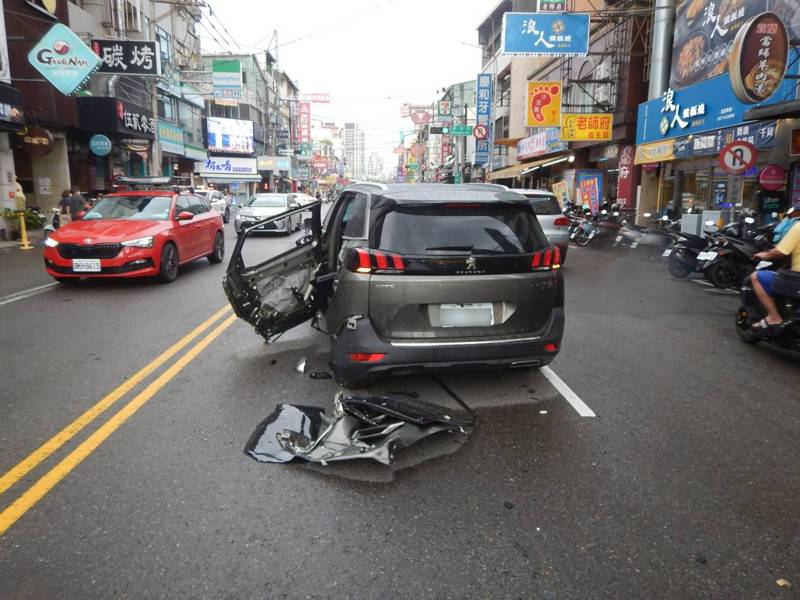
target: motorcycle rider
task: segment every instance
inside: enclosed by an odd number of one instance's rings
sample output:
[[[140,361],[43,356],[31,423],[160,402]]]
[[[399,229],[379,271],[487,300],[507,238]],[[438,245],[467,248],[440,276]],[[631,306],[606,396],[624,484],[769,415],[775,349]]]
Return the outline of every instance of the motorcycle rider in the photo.
[[[767,314],[765,318],[753,325],[754,329],[766,332],[772,332],[779,328],[783,321],[774,299],[773,285],[777,273],[774,271],[760,270],[752,273],[750,277],[754,292]],[[770,250],[756,253],[753,257],[754,259],[771,261],[791,256],[790,270],[794,272],[800,272],[800,222],[794,224],[787,234],[782,238],[778,245]]]

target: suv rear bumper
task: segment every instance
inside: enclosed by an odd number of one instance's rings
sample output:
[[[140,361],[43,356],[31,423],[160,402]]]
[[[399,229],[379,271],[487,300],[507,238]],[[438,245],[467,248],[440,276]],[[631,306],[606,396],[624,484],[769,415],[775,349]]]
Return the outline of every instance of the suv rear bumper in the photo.
[[[353,382],[376,376],[432,371],[488,369],[543,366],[549,364],[559,352],[564,326],[564,308],[553,308],[549,323],[539,332],[511,337],[507,339],[468,340],[462,341],[457,340],[415,339],[390,340],[378,336],[368,318],[358,319],[355,330],[345,327],[332,342],[332,355],[334,371],[338,379]],[[385,354],[384,358],[376,362],[354,362],[350,357],[351,353]],[[556,344],[556,351],[544,350],[547,344]]]

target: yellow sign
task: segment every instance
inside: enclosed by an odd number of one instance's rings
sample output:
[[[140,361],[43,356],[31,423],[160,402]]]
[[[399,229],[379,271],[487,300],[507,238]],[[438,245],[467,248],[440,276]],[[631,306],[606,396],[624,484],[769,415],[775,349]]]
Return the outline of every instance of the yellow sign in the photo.
[[[561,128],[561,139],[567,141],[600,141],[612,139],[613,118],[613,114],[577,113],[565,113],[562,115]]]
[[[561,123],[561,98],[562,84],[558,81],[532,81],[528,83],[527,106],[527,127],[558,127]]]
[[[638,165],[648,163],[655,163],[665,161],[669,161],[674,159],[674,139],[661,141],[637,146],[635,155],[634,164]]]

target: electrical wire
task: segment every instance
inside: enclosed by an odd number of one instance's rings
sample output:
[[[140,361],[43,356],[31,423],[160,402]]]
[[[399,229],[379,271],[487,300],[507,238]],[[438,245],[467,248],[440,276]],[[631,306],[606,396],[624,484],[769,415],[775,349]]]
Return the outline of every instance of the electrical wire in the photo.
[[[220,19],[217,13],[213,11],[210,2],[207,0],[206,3],[206,8],[208,9],[209,15],[213,16],[217,21],[220,26],[225,32],[228,36],[229,40],[233,41],[233,42],[238,48],[242,48],[241,47],[225,26],[223,22]]]

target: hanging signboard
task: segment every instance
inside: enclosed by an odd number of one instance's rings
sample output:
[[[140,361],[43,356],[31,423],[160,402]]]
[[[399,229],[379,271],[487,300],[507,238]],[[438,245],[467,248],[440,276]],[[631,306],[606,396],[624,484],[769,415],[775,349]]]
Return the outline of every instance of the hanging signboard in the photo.
[[[625,145],[620,148],[618,166],[617,189],[617,203],[626,207],[633,207],[635,202],[636,176],[636,172],[634,165],[635,148],[631,145]]]
[[[235,59],[214,59],[212,63],[212,80],[214,99],[237,100],[242,97],[242,79],[241,64],[239,60]]]
[[[537,0],[537,12],[542,13],[553,12],[558,13],[567,12],[567,0]]]
[[[159,119],[157,123],[157,136],[160,146],[163,151],[179,155],[184,155],[184,134],[183,129]]]
[[[439,116],[452,116],[452,105],[450,100],[439,100],[437,104],[437,111]]]
[[[429,110],[417,110],[419,109],[411,111],[410,115],[412,122],[417,125],[421,125],[426,124],[430,122],[432,117]]]
[[[612,139],[613,119],[613,115],[602,113],[595,114],[585,113],[563,113],[562,119],[561,139],[567,141],[599,141]]]
[[[22,135],[22,140],[25,150],[32,156],[43,156],[48,154],[52,151],[54,143],[54,139],[51,133],[46,129],[34,126],[28,128],[26,132]]]
[[[102,134],[95,134],[90,138],[89,147],[90,151],[97,156],[106,156],[111,153],[112,148],[112,144],[109,138]]]
[[[491,154],[491,114],[493,102],[493,75],[489,73],[481,73],[477,76],[476,97],[476,125],[486,127],[487,134],[481,139],[476,139],[474,163],[477,165],[483,165],[488,162]]]
[[[528,85],[527,100],[527,127],[559,127],[561,123],[561,92],[562,86],[560,81],[529,81]]]
[[[76,34],[63,24],[57,22],[31,50],[28,55],[29,62],[38,72],[63,94],[70,95],[78,90],[100,66],[101,60]]]
[[[217,117],[207,117],[207,146],[210,151],[243,154],[252,154],[254,150],[253,145],[253,122],[248,120],[240,120]]]
[[[776,92],[784,78],[788,62],[789,40],[786,27],[777,15],[768,11],[752,18],[740,28],[733,45],[733,49],[729,58],[730,77],[733,90],[738,99],[749,104],[766,100]]]
[[[302,143],[311,143],[311,127],[310,106],[310,102],[299,102],[299,141]]]
[[[161,76],[161,64],[158,43],[154,41],[109,40],[93,39],[90,46],[94,52],[102,61],[98,70],[99,73],[141,76]]]
[[[764,189],[770,191],[775,191],[783,187],[786,182],[786,171],[780,165],[772,164],[768,164],[761,169],[758,175],[758,184]]]
[[[590,16],[586,14],[558,14],[524,13],[504,13],[501,46],[503,54],[515,56],[564,56],[587,55],[589,48],[589,34]]]

